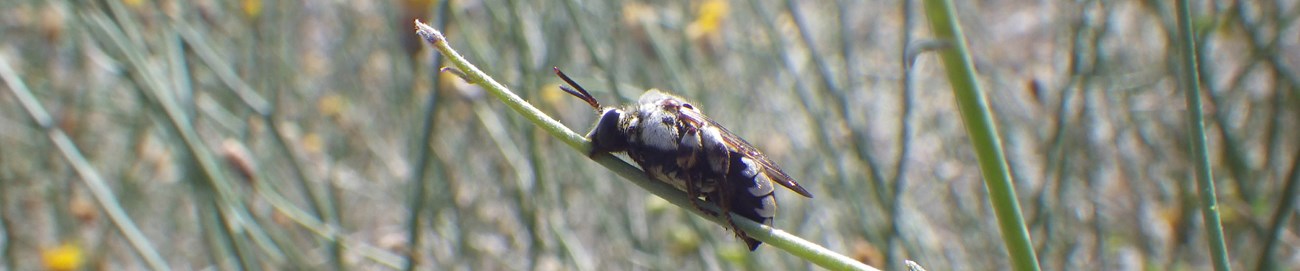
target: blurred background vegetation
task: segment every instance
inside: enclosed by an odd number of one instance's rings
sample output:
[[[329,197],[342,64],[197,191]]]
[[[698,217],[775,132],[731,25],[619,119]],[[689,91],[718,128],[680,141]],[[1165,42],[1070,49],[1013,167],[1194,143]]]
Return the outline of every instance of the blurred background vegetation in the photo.
[[[140,269],[165,266],[177,269],[380,269],[408,267],[441,270],[807,269],[812,265],[767,246],[750,253],[726,229],[687,213],[614,176],[456,77],[437,73],[439,57],[412,32],[414,18],[431,22],[475,64],[575,130],[587,131],[596,117],[587,105],[560,92],[550,67],[558,65],[607,104],[632,102],[645,88],[659,88],[682,95],[758,147],[817,197],[810,200],[783,190],[775,226],[878,267],[897,269],[904,258],[933,270],[1001,270],[1009,267],[980,176],[938,60],[926,51],[936,48],[915,1],[722,1],[462,0],[350,1],[0,0],[0,74],[5,82],[0,109],[0,269]],[[1023,209],[1043,268],[1050,270],[1208,270],[1209,264],[1191,167],[1182,94],[1176,90],[1175,18],[1170,1],[990,1],[956,1],[961,19],[1003,138]],[[1300,38],[1300,4],[1293,0],[1193,1],[1213,163],[1232,266],[1247,269],[1300,266],[1300,223],[1293,219],[1300,150]]]

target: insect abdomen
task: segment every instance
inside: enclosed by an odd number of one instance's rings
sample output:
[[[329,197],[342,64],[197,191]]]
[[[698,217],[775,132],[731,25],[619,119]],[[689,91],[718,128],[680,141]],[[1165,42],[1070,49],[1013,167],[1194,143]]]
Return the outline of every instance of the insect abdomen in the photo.
[[[730,169],[726,176],[726,180],[720,183],[726,188],[719,192],[726,195],[709,195],[720,200],[726,200],[724,208],[749,219],[770,226],[774,219],[777,206],[774,195],[774,188],[769,178],[764,172],[764,167],[747,157],[733,153]],[[739,235],[752,251],[762,242],[744,235]],[[741,229],[733,229],[739,234]]]

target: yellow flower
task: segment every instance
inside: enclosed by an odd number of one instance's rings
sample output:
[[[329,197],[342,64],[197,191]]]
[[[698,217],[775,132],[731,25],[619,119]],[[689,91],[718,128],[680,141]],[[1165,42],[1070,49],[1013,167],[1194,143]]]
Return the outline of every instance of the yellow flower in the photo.
[[[76,270],[80,268],[84,260],[82,252],[78,246],[67,243],[54,248],[47,249],[42,252],[42,259],[45,270],[61,271],[66,270]]]
[[[549,84],[544,86],[543,86],[540,92],[542,101],[551,106],[557,106],[562,104],[567,101],[564,99],[569,96],[565,94],[565,92],[560,89],[560,84]]]
[[[317,106],[319,112],[323,115],[333,118],[341,117],[346,112],[347,100],[343,97],[336,94],[329,94],[319,99]]]
[[[694,40],[707,35],[716,35],[727,15],[728,11],[728,3],[724,0],[707,0],[699,6],[699,8],[696,19],[687,26],[687,35]]]
[[[261,0],[243,0],[241,5],[244,12],[248,17],[258,17],[258,16],[262,10],[262,4],[263,4]]]
[[[317,154],[323,152],[324,142],[320,135],[316,133],[309,133],[302,139],[301,143],[305,151],[312,154]]]

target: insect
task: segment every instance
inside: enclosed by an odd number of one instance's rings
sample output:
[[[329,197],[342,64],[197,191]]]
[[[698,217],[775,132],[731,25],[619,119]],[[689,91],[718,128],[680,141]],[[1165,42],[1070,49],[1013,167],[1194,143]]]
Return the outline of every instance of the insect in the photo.
[[[754,147],[705,115],[693,105],[677,97],[652,89],[643,94],[637,103],[621,107],[604,107],[583,88],[555,67],[556,75],[573,87],[561,86],[562,90],[585,101],[599,112],[600,117],[595,126],[586,136],[592,143],[591,154],[624,152],[652,178],[668,183],[687,193],[695,207],[707,213],[723,216],[737,236],[747,244],[750,250],[754,250],[762,243],[746,235],[726,213],[730,212],[770,226],[777,210],[772,182],[778,183],[805,197],[812,198],[811,194]],[[701,207],[696,200],[702,197],[704,201],[717,205],[722,213],[714,213]]]

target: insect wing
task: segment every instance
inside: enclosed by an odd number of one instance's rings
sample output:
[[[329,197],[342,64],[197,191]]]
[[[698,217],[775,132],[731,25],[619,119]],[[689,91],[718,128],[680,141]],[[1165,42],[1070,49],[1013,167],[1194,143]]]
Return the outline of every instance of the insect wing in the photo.
[[[762,166],[766,175],[772,180],[780,184],[805,197],[812,198],[812,196],[806,189],[802,187],[791,177],[785,173],[764,155],[749,143],[742,138],[731,132],[723,126],[718,124],[710,118],[695,110],[682,110],[681,113],[691,121],[706,123],[718,128],[721,131],[724,142],[738,152],[755,161]]]

